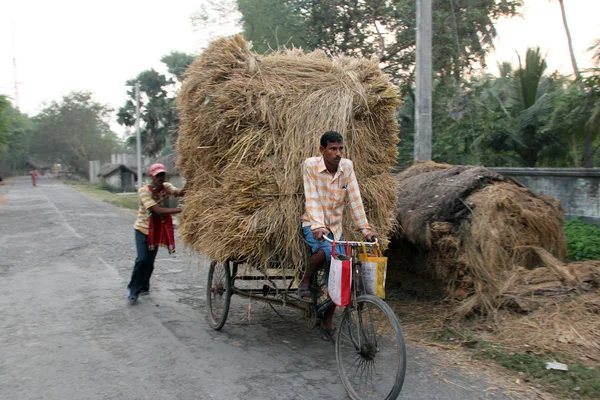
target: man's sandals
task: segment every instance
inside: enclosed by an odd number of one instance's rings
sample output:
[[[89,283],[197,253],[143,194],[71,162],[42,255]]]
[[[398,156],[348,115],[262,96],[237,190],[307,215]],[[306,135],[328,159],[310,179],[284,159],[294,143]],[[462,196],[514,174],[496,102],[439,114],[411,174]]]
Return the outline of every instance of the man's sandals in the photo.
[[[331,341],[334,345],[337,338],[337,329],[338,328],[334,327],[330,329],[323,328],[322,324],[320,328],[321,335],[323,340],[327,341]]]
[[[298,288],[297,295],[300,300],[304,302],[310,303],[313,302],[313,295],[311,290],[310,285],[300,285]]]
[[[300,300],[306,302],[313,302],[313,294],[311,290],[310,285],[299,285],[297,295]],[[337,336],[337,328],[334,327],[330,329],[326,329],[321,324],[320,328],[320,332],[323,340],[329,341],[335,343]]]

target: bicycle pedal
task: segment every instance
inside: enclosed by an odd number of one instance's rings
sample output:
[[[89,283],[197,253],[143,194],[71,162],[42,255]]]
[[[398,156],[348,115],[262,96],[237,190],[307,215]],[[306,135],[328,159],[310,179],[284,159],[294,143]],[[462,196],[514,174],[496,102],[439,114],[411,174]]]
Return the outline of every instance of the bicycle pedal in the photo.
[[[270,287],[268,285],[264,284],[262,290],[262,292],[263,296],[267,296],[270,290]]]

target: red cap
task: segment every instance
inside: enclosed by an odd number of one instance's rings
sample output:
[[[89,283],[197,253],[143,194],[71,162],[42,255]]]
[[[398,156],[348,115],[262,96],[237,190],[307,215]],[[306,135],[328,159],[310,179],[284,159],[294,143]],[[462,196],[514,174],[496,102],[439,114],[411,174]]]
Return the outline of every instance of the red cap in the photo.
[[[162,172],[167,173],[167,171],[163,164],[158,163],[154,163],[150,168],[150,176],[155,176],[160,173]]]

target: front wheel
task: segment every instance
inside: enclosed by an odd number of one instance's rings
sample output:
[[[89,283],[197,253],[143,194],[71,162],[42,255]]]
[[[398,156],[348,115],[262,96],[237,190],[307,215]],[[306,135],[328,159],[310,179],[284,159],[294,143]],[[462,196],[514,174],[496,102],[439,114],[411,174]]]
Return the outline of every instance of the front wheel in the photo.
[[[338,337],[336,343],[336,358],[341,380],[349,395],[354,400],[363,400],[367,399],[388,400],[396,399],[400,393],[403,385],[406,369],[406,348],[401,328],[393,311],[383,300],[371,295],[358,296],[356,309],[350,306],[345,309],[339,329]]]
[[[212,261],[208,272],[207,293],[208,323],[214,330],[220,330],[224,325],[227,320],[232,292],[231,277],[231,272],[229,266],[229,261],[224,262],[216,261]]]

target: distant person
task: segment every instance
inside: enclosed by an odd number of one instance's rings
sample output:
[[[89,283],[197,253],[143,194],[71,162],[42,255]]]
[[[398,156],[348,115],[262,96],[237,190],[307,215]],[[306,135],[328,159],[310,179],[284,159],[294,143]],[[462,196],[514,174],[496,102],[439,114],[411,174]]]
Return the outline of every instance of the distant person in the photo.
[[[160,246],[166,246],[170,255],[175,249],[172,215],[182,212],[182,208],[165,208],[166,202],[169,195],[181,197],[186,193],[167,182],[167,171],[163,164],[156,163],[150,167],[151,184],[142,187],[137,191],[140,203],[137,220],[134,225],[135,241],[137,252],[137,256],[128,288],[130,293],[127,298],[130,303],[135,303],[140,295],[148,295],[150,290],[150,278],[154,268],[155,257]]]
[[[32,180],[32,185],[35,187],[37,184],[37,170],[33,169],[30,173]]]
[[[3,184],[3,179],[0,175],[0,184]]]

